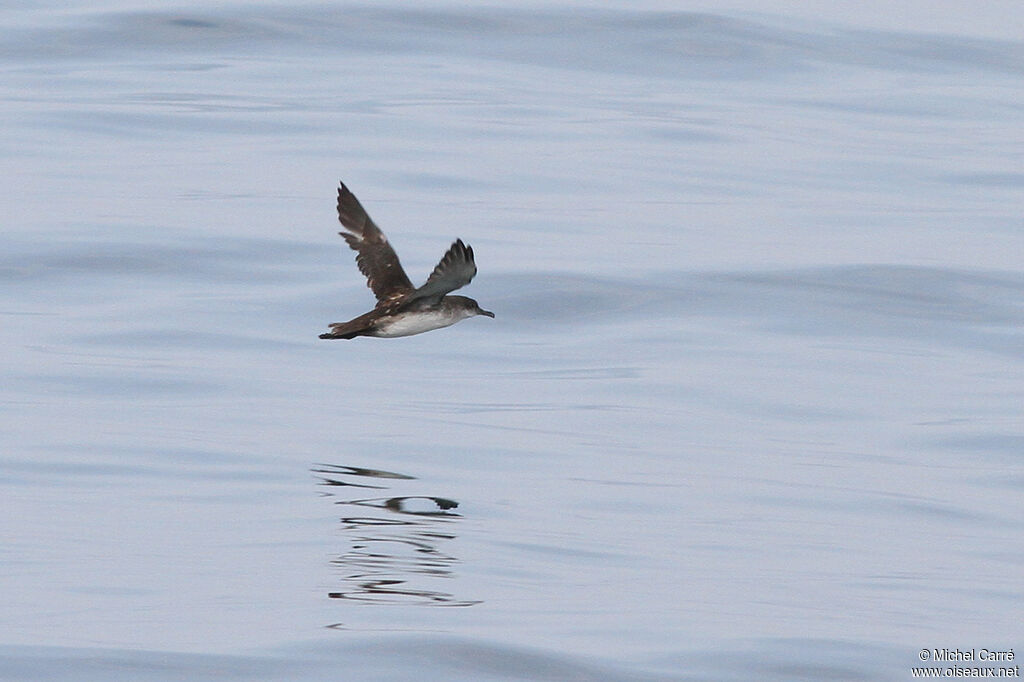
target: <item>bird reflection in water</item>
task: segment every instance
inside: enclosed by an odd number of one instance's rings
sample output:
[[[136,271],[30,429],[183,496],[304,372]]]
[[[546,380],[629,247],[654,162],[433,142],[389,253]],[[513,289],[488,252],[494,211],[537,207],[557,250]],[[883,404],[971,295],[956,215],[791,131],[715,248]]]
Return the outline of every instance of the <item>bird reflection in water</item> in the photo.
[[[450,524],[463,517],[453,510],[459,506],[457,501],[441,497],[410,495],[336,500],[336,504],[345,505],[352,513],[341,518],[342,527],[351,543],[347,550],[330,561],[340,573],[340,589],[327,593],[330,598],[368,604],[416,604],[440,606],[472,606],[480,601],[460,599],[448,592],[432,589],[434,580],[455,578],[454,567],[460,560],[443,551],[443,547],[456,537]],[[389,486],[374,484],[385,480],[416,480],[408,475],[363,468],[321,464],[311,470],[329,489],[323,496],[338,497],[342,488],[386,490]],[[330,627],[342,628],[340,623]]]

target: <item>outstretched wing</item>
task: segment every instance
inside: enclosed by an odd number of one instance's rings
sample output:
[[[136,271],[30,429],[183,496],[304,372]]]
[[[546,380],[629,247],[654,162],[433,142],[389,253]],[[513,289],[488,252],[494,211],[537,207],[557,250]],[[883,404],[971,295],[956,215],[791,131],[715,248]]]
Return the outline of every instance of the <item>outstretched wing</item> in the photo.
[[[337,208],[339,220],[347,232],[340,232],[350,247],[357,252],[356,261],[360,271],[367,279],[368,284],[378,301],[378,306],[393,304],[404,298],[413,291],[413,286],[401,265],[397,256],[383,232],[376,226],[354,195],[341,182],[338,192]]]
[[[450,247],[427,280],[425,284],[410,295],[409,299],[421,300],[426,299],[436,301],[448,293],[466,285],[471,281],[477,272],[472,247],[467,246],[458,238]]]

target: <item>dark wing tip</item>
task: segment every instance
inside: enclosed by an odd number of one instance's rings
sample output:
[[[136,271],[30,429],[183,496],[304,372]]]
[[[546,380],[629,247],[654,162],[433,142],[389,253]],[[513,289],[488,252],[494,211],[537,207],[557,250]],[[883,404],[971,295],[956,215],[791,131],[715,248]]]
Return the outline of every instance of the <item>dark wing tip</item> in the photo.
[[[470,261],[474,261],[474,253],[472,247],[467,245],[458,237],[455,242],[452,243],[451,251],[464,259]]]
[[[352,192],[347,188],[343,182],[339,182],[336,207],[338,218],[345,229],[364,237],[379,231],[372,223],[365,210]]]

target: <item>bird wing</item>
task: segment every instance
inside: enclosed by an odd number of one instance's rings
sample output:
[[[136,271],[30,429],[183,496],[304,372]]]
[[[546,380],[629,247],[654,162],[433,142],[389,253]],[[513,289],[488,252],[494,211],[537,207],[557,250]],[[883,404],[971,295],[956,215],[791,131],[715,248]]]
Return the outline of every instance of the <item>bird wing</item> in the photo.
[[[470,283],[477,271],[472,248],[464,244],[461,239],[457,239],[447,251],[424,284],[409,296],[409,300],[420,300],[427,299],[433,302],[438,300],[446,294]]]
[[[361,273],[367,278],[367,282],[377,299],[379,307],[394,304],[407,297],[414,289],[397,256],[383,232],[377,227],[351,191],[341,182],[338,192],[337,208],[339,220],[347,232],[340,232],[350,247],[357,252],[356,261]]]

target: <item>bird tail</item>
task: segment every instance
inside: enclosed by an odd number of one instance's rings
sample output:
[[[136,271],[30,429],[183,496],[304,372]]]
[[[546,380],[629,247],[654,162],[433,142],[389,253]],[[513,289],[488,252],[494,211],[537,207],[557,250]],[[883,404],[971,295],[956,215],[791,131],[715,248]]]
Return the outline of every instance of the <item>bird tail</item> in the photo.
[[[365,315],[347,322],[333,323],[329,325],[330,331],[326,333],[319,335],[319,339],[351,339],[361,335],[365,335],[370,331],[371,326],[365,318]]]
[[[361,335],[366,331],[365,329],[347,330],[340,328],[344,325],[339,325],[339,329],[332,326],[332,331],[318,335],[320,339],[351,339]]]
[[[373,330],[375,322],[380,313],[376,309],[348,321],[328,324],[330,331],[319,336],[322,339],[351,339],[358,336],[369,335]]]

